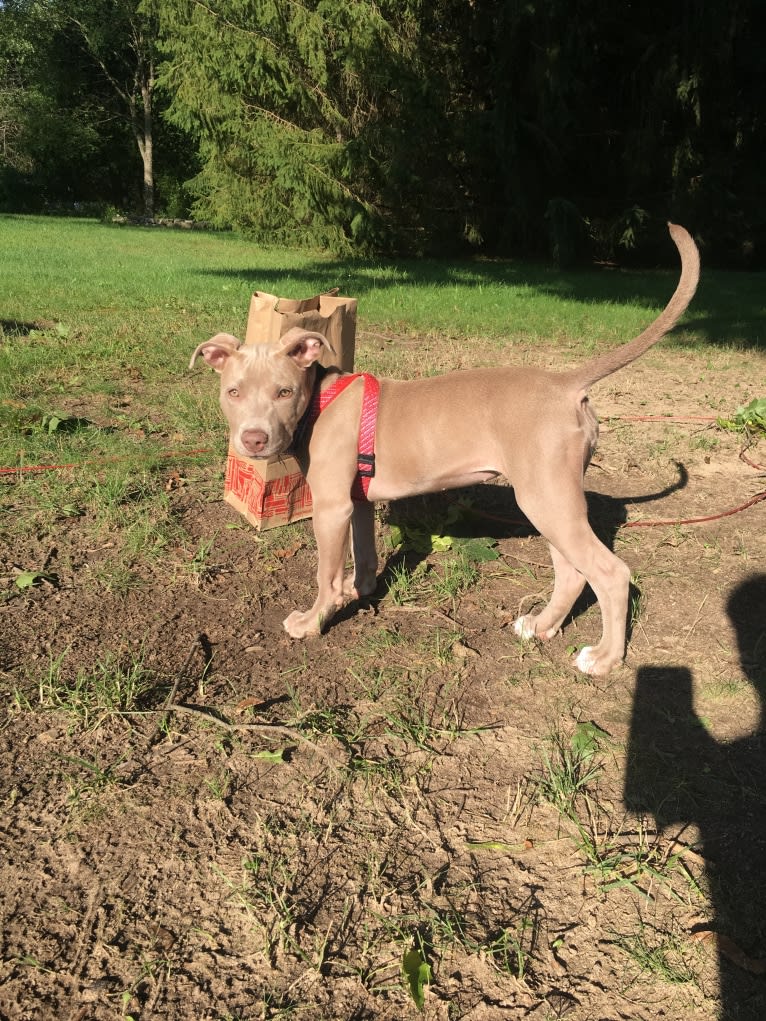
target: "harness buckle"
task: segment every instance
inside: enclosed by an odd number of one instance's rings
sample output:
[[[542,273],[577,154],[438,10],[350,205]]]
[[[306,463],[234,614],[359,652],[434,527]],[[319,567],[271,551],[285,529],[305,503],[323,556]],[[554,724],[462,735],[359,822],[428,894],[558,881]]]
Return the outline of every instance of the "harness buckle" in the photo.
[[[375,455],[359,453],[357,457],[358,466],[357,470],[359,476],[366,478],[372,478],[375,474]]]

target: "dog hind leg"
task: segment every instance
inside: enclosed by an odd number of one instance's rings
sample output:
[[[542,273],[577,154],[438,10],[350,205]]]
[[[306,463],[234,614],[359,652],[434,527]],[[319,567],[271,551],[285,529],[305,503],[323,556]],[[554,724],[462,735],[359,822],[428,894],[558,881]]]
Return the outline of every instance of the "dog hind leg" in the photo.
[[[582,588],[577,574],[590,585],[597,599],[602,617],[602,637],[596,646],[583,648],[576,659],[576,668],[589,675],[604,676],[624,657],[630,574],[628,566],[607,548],[594,534],[588,521],[585,499],[579,480],[566,481],[567,472],[557,476],[551,476],[549,485],[541,485],[539,477],[530,493],[515,492],[520,508],[556,551],[553,560],[556,576],[553,595],[547,607],[536,618],[521,618],[516,631],[522,635],[532,633],[547,637],[558,627]]]

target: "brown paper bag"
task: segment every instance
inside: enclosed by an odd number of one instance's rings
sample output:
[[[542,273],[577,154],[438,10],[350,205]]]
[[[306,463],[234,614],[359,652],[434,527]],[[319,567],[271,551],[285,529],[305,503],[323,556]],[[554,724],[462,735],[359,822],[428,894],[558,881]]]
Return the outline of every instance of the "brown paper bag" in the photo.
[[[263,343],[281,336],[294,326],[322,333],[330,342],[335,352],[324,351],[320,362],[326,366],[337,365],[345,371],[353,371],[355,342],[357,299],[339,296],[337,289],[303,300],[286,299],[262,292],[255,292],[251,300],[244,344]],[[309,488],[296,460],[291,456],[261,460],[241,458],[230,445],[228,455],[223,498],[236,509],[255,527],[262,530],[306,518],[311,516],[311,496]]]
[[[295,326],[323,334],[330,341],[335,353],[324,351],[320,362],[326,366],[337,365],[345,371],[353,371],[355,346],[357,299],[338,296],[338,288],[302,301],[282,298],[263,292],[255,292],[251,299],[245,339],[245,345],[265,342],[278,338]]]

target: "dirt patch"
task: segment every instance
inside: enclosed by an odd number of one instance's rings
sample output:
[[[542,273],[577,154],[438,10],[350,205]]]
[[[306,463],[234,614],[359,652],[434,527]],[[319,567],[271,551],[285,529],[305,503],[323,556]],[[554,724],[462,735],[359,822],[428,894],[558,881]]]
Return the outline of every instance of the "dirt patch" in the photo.
[[[745,380],[764,378],[762,357],[720,353],[710,358],[666,350],[649,356],[595,393],[603,427],[601,448],[586,482],[598,532],[635,571],[633,626],[626,666],[605,682],[575,675],[571,650],[595,638],[599,617],[587,599],[560,635],[544,646],[519,642],[508,625],[520,611],[549,593],[552,575],[544,542],[521,525],[504,486],[472,491],[469,530],[496,538],[499,559],[476,566],[477,577],[451,592],[442,584],[452,553],[402,559],[386,548],[387,523],[402,507],[383,508],[380,517],[381,586],[368,605],[343,614],[323,638],[295,644],[281,630],[286,613],[313,600],[315,553],[309,525],[256,536],[220,499],[220,478],[207,468],[167,468],[161,481],[177,539],[131,551],[85,514],[38,515],[23,536],[9,526],[0,565],[6,599],[0,610],[0,664],[7,712],[0,736],[2,815],[0,1017],[12,1019],[395,1019],[608,1018],[655,1019],[763,1018],[765,1010],[766,776],[763,718],[766,646],[766,503],[704,524],[676,523],[733,509],[764,488],[764,476],[739,460],[740,438],[689,418],[727,412],[754,396]],[[421,1015],[402,974],[403,955],[413,948],[432,969]],[[10,516],[27,513],[29,484],[7,483],[3,500]],[[443,516],[448,497],[407,508],[411,515]],[[21,588],[20,571],[38,575]]]

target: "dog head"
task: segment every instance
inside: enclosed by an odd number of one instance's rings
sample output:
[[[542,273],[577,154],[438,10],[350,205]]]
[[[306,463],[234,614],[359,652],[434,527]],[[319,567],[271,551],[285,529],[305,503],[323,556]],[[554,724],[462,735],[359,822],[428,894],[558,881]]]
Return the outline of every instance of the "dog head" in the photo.
[[[230,426],[234,449],[242,456],[261,459],[284,454],[291,445],[296,427],[312,396],[316,364],[325,349],[335,353],[328,340],[321,334],[294,327],[277,340],[243,346],[237,338],[229,334],[219,334],[198,346],[190,359],[190,369],[200,355],[220,376],[220,401],[223,412]]]

